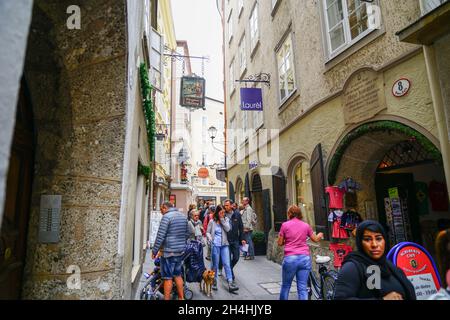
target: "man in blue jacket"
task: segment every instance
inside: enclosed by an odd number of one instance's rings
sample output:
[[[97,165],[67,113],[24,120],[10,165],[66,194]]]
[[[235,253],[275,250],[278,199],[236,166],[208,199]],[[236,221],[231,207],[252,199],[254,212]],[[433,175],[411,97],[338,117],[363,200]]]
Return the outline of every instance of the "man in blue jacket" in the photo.
[[[155,259],[160,248],[162,252],[161,261],[161,275],[164,282],[164,299],[169,301],[173,285],[173,280],[175,280],[179,300],[184,300],[184,285],[182,275],[182,256],[185,250],[189,232],[188,223],[185,215],[181,213],[169,202],[166,202],[161,205],[161,212],[163,215],[158,231],[154,246],[152,250],[152,259]]]

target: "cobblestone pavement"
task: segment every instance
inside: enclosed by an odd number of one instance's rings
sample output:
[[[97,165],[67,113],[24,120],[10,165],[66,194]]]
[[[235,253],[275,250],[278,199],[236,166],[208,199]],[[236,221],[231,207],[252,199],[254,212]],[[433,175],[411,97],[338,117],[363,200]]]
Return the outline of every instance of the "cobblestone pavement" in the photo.
[[[194,293],[193,300],[278,300],[281,287],[281,265],[268,260],[265,256],[258,256],[253,260],[245,260],[241,257],[234,269],[236,277],[236,283],[239,288],[236,295],[229,293],[227,287],[227,282],[224,275],[218,278],[218,290],[212,292],[212,297],[208,297],[199,291],[199,283],[189,283],[188,286]],[[150,272],[153,268],[153,264],[150,257],[150,251],[147,251],[146,258],[144,265],[144,272]],[[297,299],[295,280],[293,281],[289,298],[291,300]],[[139,292],[145,282],[145,278],[142,276],[136,298],[139,299]],[[210,268],[210,262],[205,260],[206,267]]]

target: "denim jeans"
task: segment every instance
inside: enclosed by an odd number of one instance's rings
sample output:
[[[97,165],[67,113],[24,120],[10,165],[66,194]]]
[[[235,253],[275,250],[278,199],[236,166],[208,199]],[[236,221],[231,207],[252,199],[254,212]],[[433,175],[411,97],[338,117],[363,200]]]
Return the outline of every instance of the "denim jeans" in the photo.
[[[245,255],[245,256],[254,257],[254,245],[252,239],[252,235],[253,231],[244,232],[244,238],[248,245],[249,245],[247,254],[246,252]]]
[[[233,280],[235,280],[234,270],[233,272],[234,266],[238,263],[240,256],[240,246],[239,241],[230,241],[229,244],[230,260],[230,264],[232,275]],[[223,266],[221,259],[220,259],[218,267],[221,271]]]
[[[166,257],[161,257],[161,273],[162,279],[166,280],[170,280],[176,277],[182,276],[183,269],[182,268],[182,257],[181,255],[179,256],[175,256],[164,258]]]
[[[215,278],[217,282],[219,260],[221,260],[225,270],[225,274],[228,282],[232,281],[232,274],[230,264],[230,256],[229,247],[228,245],[224,246],[216,246],[212,243],[212,256],[211,267],[215,272]]]
[[[311,259],[309,255],[293,255],[284,257],[282,265],[282,286],[280,296],[280,300],[288,300],[289,293],[294,276],[296,276],[297,288],[298,296],[298,300],[308,300],[307,285],[308,277],[311,270]]]

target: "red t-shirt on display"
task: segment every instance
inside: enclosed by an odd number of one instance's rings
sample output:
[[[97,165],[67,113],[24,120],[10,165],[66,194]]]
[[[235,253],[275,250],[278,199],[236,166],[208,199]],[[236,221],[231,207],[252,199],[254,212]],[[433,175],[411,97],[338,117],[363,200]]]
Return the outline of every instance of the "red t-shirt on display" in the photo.
[[[334,186],[330,186],[325,188],[326,193],[330,194],[329,195],[330,201],[329,208],[340,209],[341,209],[345,206],[343,206],[343,201],[345,193],[345,191],[344,190]]]
[[[348,245],[339,243],[332,243],[329,248],[334,254],[334,267],[339,268],[342,266],[342,263],[344,259],[348,254],[348,253],[352,252],[352,247]]]

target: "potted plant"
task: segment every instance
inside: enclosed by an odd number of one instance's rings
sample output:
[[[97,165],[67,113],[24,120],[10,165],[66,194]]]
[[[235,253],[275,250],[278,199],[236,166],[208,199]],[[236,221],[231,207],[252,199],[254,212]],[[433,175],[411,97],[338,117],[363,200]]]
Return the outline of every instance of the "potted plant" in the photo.
[[[254,231],[252,235],[252,239],[254,244],[254,249],[256,257],[257,256],[266,255],[267,250],[267,246],[264,232],[258,231]]]

